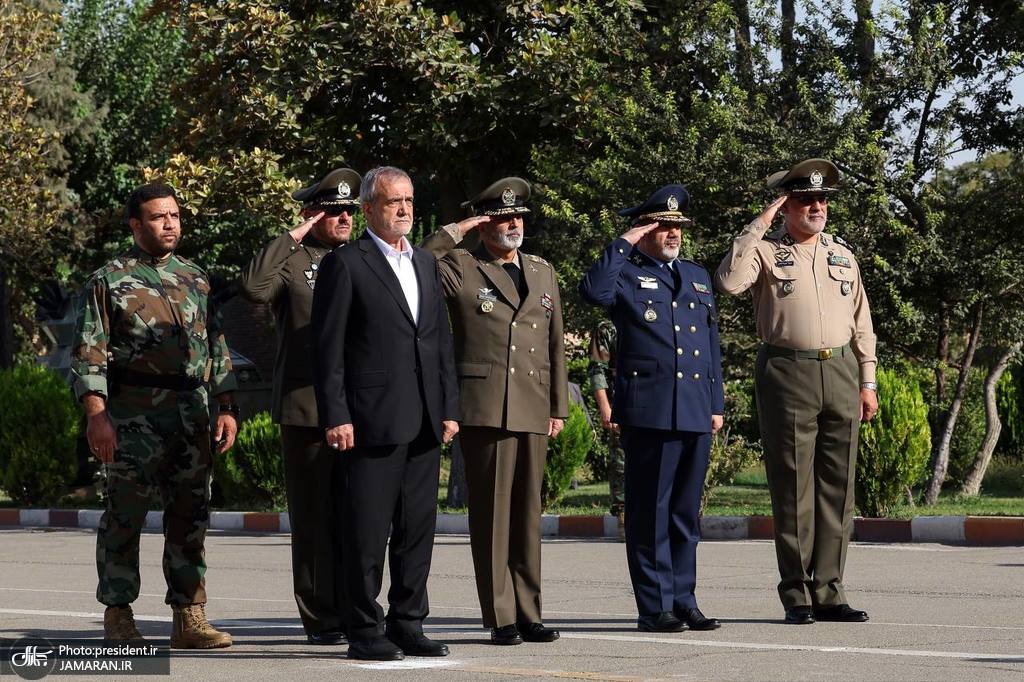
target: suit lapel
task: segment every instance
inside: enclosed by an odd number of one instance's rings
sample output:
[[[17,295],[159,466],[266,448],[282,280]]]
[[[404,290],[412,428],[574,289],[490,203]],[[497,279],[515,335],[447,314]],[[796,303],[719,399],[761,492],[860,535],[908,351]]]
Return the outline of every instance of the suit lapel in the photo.
[[[359,240],[359,247],[369,268],[380,280],[398,305],[400,309],[411,324],[415,325],[409,306],[398,279],[391,267],[377,245],[369,234],[365,233]]]
[[[480,244],[474,252],[477,262],[477,267],[486,280],[493,285],[506,300],[511,304],[514,309],[518,309],[521,301],[518,293],[511,279],[504,270],[499,259],[493,257],[483,244]]]

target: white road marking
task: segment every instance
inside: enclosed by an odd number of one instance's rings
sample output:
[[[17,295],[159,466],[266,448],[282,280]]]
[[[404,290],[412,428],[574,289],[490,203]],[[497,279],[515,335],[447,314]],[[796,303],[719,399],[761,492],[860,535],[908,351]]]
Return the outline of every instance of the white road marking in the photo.
[[[406,670],[425,669],[448,668],[460,665],[460,661],[452,660],[440,661],[418,660],[404,660],[400,661],[394,661],[370,663],[350,663],[351,667],[374,670]]]
[[[769,651],[804,651],[824,653],[841,653],[886,656],[939,658],[975,661],[995,661],[1007,663],[1024,663],[1024,655],[968,652],[833,646],[802,644],[779,644],[717,640],[693,639],[686,637],[662,637],[643,635],[614,635],[580,632],[569,632],[562,630],[562,638],[595,641],[612,641],[630,643],[670,644],[680,646]],[[2,614],[84,618],[102,620],[103,613],[17,609],[0,609]],[[217,619],[214,623],[229,628],[236,625],[273,628],[282,627],[280,623],[260,621],[233,621],[229,619]],[[463,634],[469,632],[478,632],[480,628],[470,627],[456,628],[439,625],[425,628],[432,633]],[[137,621],[169,622],[172,618],[165,616],[135,615]],[[389,662],[381,665],[393,665],[399,662]],[[302,626],[283,626],[297,628]]]

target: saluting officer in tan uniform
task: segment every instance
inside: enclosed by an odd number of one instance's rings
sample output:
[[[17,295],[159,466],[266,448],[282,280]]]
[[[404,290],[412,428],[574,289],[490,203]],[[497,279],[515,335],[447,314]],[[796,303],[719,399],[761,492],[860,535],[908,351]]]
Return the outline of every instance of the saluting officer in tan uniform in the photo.
[[[529,184],[520,178],[506,178],[495,183],[467,203],[478,215],[440,229],[421,244],[438,258],[452,323],[463,418],[459,436],[465,457],[472,553],[484,625],[492,629],[491,638],[497,645],[555,641],[559,633],[541,624],[541,489],[548,439],[558,434],[568,413],[568,392],[560,298],[554,269],[544,259],[518,251],[523,239],[523,215],[528,213]],[[480,244],[471,250],[457,247],[472,230],[479,230]]]
[[[292,194],[293,199],[303,202],[303,223],[272,240],[250,263],[241,278],[241,291],[249,301],[272,304],[278,341],[274,372],[272,417],[280,425],[287,498],[292,539],[292,561],[295,598],[309,643],[335,645],[345,641],[345,601],[340,565],[340,543],[332,504],[339,488],[333,479],[340,475],[339,454],[327,448],[318,421],[311,362],[312,342],[310,320],[314,290],[322,258],[350,239],[362,176],[353,170],[346,168],[332,170],[325,178]]]
[[[810,159],[768,177],[768,187],[783,193],[739,234],[717,270],[716,283],[721,290],[733,294],[752,292],[758,334],[764,343],[756,360],[755,378],[761,435],[773,508],[776,550],[781,579],[778,588],[788,624],[808,624],[818,620],[857,622],[868,620],[866,612],[849,607],[842,580],[852,522],[859,423],[871,419],[877,411],[875,336],[859,267],[849,245],[838,237],[825,233],[829,197],[837,191],[839,173],[835,165],[825,159]],[[777,211],[784,216],[784,226],[767,235]]]

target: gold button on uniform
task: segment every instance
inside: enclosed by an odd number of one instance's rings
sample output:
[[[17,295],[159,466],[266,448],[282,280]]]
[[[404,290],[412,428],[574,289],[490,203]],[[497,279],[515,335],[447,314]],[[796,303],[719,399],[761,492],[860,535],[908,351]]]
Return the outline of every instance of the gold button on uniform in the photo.
[[[637,371],[633,371],[632,374],[632,376],[636,377],[638,374],[638,372]]]
[[[672,302],[672,307],[675,308],[677,308],[678,307],[678,303],[675,301]]]
[[[534,375],[534,371],[532,370],[531,369],[528,373],[529,376],[533,376]]]
[[[535,352],[535,348],[533,347],[532,346],[529,350],[530,353],[534,353]]]
[[[514,320],[511,324],[511,325],[513,328],[517,327],[517,322],[515,321]]]
[[[699,349],[695,349],[693,352],[693,356],[695,357],[699,357],[700,356],[700,352]]]
[[[532,328],[535,329],[538,327],[537,323],[532,323]]]
[[[676,375],[679,379],[683,378],[683,373],[681,372],[677,372]]]
[[[511,344],[510,349],[514,353],[517,349],[516,345],[512,345]]]
[[[688,330],[692,333],[694,333],[698,330],[697,329],[695,325],[691,325]]]
[[[510,375],[515,373],[515,368],[513,367],[512,366],[509,370]]]
[[[695,309],[696,305],[694,302],[690,302],[688,305],[689,309]]]
[[[679,325],[674,325],[674,330],[678,332],[681,329]]]
[[[681,348],[677,348],[677,355],[682,355],[683,353],[683,349]]]
[[[693,379],[695,380],[699,380],[700,378],[700,374],[698,373],[694,373],[693,375]]]

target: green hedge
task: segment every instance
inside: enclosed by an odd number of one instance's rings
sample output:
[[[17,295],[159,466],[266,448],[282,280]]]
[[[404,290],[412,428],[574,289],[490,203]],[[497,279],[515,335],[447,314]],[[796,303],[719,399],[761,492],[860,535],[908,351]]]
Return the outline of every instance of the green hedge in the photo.
[[[280,443],[280,427],[272,422],[271,415],[266,412],[260,412],[245,420],[240,427],[235,447],[223,455],[215,455],[214,478],[219,495],[214,498],[218,506],[233,508],[254,508],[282,507],[286,505],[284,474]]]
[[[894,370],[879,369],[877,378],[879,413],[873,420],[861,425],[856,482],[857,505],[864,516],[881,517],[905,500],[905,491],[922,482],[926,476],[931,448],[931,435],[927,417],[928,409],[917,379]]]
[[[579,468],[584,463],[593,441],[593,432],[581,407],[574,403],[570,403],[569,415],[565,422],[564,430],[549,443],[542,487],[542,501],[545,509],[557,504],[562,500]]]
[[[33,364],[23,364],[0,373],[0,480],[0,485],[16,504],[23,506],[45,505],[55,502],[65,493],[75,474],[77,466],[76,441],[80,428],[81,412],[65,381],[58,375],[45,367]]]

